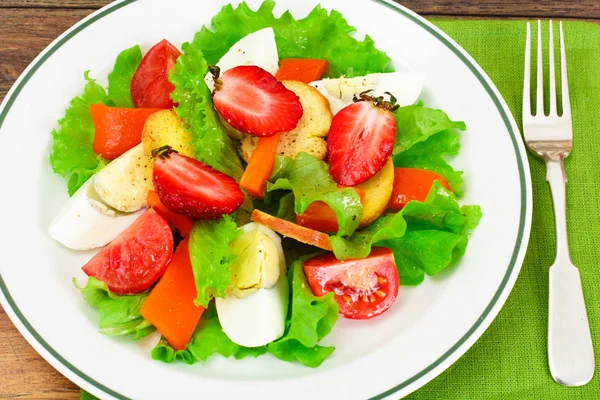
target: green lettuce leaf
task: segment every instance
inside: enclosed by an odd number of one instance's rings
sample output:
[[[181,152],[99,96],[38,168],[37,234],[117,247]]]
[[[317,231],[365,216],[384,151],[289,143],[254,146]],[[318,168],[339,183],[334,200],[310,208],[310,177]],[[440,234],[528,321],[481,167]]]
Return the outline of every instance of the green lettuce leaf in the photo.
[[[111,336],[118,336],[134,334],[134,340],[147,336],[155,330],[154,326],[142,317],[140,313],[141,308],[149,294],[149,290],[143,293],[132,295],[119,295],[112,293],[104,282],[100,281],[93,277],[89,277],[85,287],[79,287],[74,277],[73,282],[76,288],[80,290],[85,301],[90,305],[98,309],[100,315],[99,320],[99,332]]]
[[[284,336],[268,345],[268,351],[279,359],[290,362],[297,360],[309,367],[317,367],[328,357],[332,354],[335,348],[317,345],[319,341],[330,333],[338,318],[338,306],[334,298],[333,292],[321,297],[314,296],[303,272],[303,262],[309,257],[303,257],[293,262],[288,273],[288,277],[290,281],[290,303]]]
[[[351,188],[338,188],[336,182],[329,176],[329,167],[327,163],[306,153],[299,153],[295,160],[278,161],[278,165],[285,165],[277,170],[274,183],[268,182],[267,191],[282,190],[291,190],[295,198],[295,214],[302,214],[310,204],[316,201],[322,201],[326,203],[336,212],[339,228],[338,235],[351,235],[357,228],[362,215],[362,206],[359,195]]]
[[[348,35],[356,30],[346,22],[340,13],[334,10],[329,13],[318,5],[304,18],[297,20],[287,11],[277,19],[272,12],[276,2],[269,0],[265,0],[257,11],[253,11],[244,1],[234,9],[230,4],[226,6],[211,19],[212,31],[205,27],[196,34],[193,42],[204,54],[209,64],[216,64],[232,45],[248,34],[267,27],[273,28],[280,59],[291,58],[316,58],[329,60],[328,77],[337,77],[344,75],[349,77],[378,72],[388,72],[393,71],[389,65],[390,59],[385,53],[375,49],[373,40],[368,36],[361,42]]]
[[[417,143],[409,149],[393,157],[394,166],[397,167],[426,169],[436,173],[445,178],[456,195],[460,197],[462,194],[463,172],[454,170],[443,157],[446,155],[456,155],[460,147],[458,135],[456,132],[449,130],[444,130],[432,136],[428,139],[422,142]]]
[[[388,247],[393,250],[402,285],[416,285],[422,282],[425,274],[432,276],[436,274],[453,263],[464,254],[468,241],[468,232],[477,226],[482,215],[480,206],[466,206],[460,207],[454,195],[443,187],[436,180],[425,202],[410,201],[400,212],[406,222],[406,231],[403,236],[384,240],[377,242],[378,246]]]
[[[224,129],[213,106],[211,94],[204,80],[204,76],[208,73],[208,66],[198,46],[192,43],[184,43],[182,47],[184,53],[177,59],[175,70],[170,73],[169,78],[175,87],[171,97],[178,106],[174,108],[176,113],[186,124],[190,132],[195,150],[195,158],[238,180],[243,173],[243,168],[236,150],[232,141]]]
[[[397,128],[397,134],[393,152],[394,155],[401,153],[409,149],[416,144],[428,139],[431,136],[442,131],[456,129],[465,131],[466,126],[463,122],[457,122],[450,120],[448,116],[443,111],[428,108],[417,105],[412,105],[399,108],[394,114]]]
[[[89,70],[84,75],[86,84],[82,95],[72,99],[64,117],[58,122],[59,128],[52,131],[53,142],[49,160],[54,172],[66,178],[69,195],[73,195],[81,185],[95,173],[106,165],[106,161],[102,160],[100,156],[93,151],[94,126],[89,109],[89,105],[104,103],[106,99],[106,91],[93,79],[89,78]]]
[[[462,256],[465,252],[468,241],[467,236],[444,231],[434,230],[408,230],[402,238],[378,243],[390,248],[393,252],[398,269],[402,285],[418,285],[423,281],[425,274],[433,276]]]
[[[215,354],[219,354],[227,358],[232,356],[237,359],[241,359],[250,356],[257,357],[267,352],[267,347],[265,346],[254,348],[249,348],[238,345],[232,342],[223,331],[217,316],[216,309],[213,303],[203,314],[196,330],[190,342],[184,350],[175,351],[163,337],[152,351],[152,355],[153,359],[169,363],[178,358],[186,364],[193,364],[201,361],[205,361],[211,356]]]
[[[393,250],[402,285],[415,285],[422,282],[425,274],[432,276],[453,263],[464,254],[468,241],[468,232],[477,226],[482,214],[479,206],[459,206],[455,196],[436,180],[425,202],[410,201],[401,211],[394,214],[386,214],[377,219],[373,224],[347,238],[331,236],[330,238],[334,253],[338,259],[363,258],[369,254],[373,245],[388,247]]]
[[[259,200],[255,201],[255,207],[261,211],[274,216],[278,218],[294,222],[296,221],[296,215],[294,211],[294,197],[293,193],[281,191],[269,192],[266,194],[270,195],[274,193],[276,195],[268,196],[270,198],[268,202]]]
[[[401,212],[393,214],[387,214],[380,217],[370,225],[364,229],[356,232],[348,238],[334,236],[330,236],[331,245],[336,258],[341,260],[350,259],[359,259],[367,257],[371,250],[373,244],[383,240],[399,238],[403,236],[406,230],[406,223]]]
[[[231,270],[230,266],[236,257],[230,250],[228,244],[242,233],[238,228],[232,216],[226,215],[218,220],[197,220],[194,224],[189,239],[189,252],[198,296],[194,301],[196,305],[206,307],[213,297],[225,297],[225,291],[231,282]]]
[[[108,96],[105,103],[110,106],[130,108],[134,107],[130,92],[130,86],[132,78],[142,58],[142,54],[140,46],[136,45],[128,49],[123,50],[117,57],[113,70],[108,76]]]
[[[407,223],[408,227],[416,229],[434,229],[447,231],[463,235],[478,225],[480,219],[482,214],[479,206],[466,206],[460,207],[453,193],[447,190],[436,180],[429,194],[424,202],[411,201],[401,211]]]
[[[467,129],[464,122],[452,121],[443,111],[423,107],[419,105],[400,107],[395,114],[397,133],[393,156],[394,166],[398,167],[426,169],[437,173],[445,178],[457,196],[462,196],[462,172],[454,170],[446,161],[444,155],[456,155],[460,147],[458,136],[455,131]]]

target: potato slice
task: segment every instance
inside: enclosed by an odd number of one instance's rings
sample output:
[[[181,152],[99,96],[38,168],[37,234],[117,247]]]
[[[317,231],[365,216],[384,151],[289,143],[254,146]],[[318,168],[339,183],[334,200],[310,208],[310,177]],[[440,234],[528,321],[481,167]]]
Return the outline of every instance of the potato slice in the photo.
[[[363,190],[365,194],[362,200],[363,208],[363,213],[360,221],[359,228],[365,227],[369,225],[384,213],[391,198],[394,181],[394,167],[391,158],[378,173],[365,182],[356,186],[358,188]]]
[[[150,115],[146,120],[142,134],[142,141],[144,150],[148,156],[151,156],[152,150],[166,145],[170,146],[179,153],[190,157],[194,157],[194,150],[191,144],[191,137],[189,132],[184,128],[183,123],[173,110],[163,110]]]
[[[148,192],[153,189],[152,175],[153,167],[153,160],[144,151],[143,144],[139,144],[116,159],[109,164],[94,176],[94,187],[101,200],[112,208],[124,212],[133,212],[138,210],[147,205]]]
[[[288,81],[284,80],[282,82],[286,88],[292,91],[299,97],[303,110],[303,114],[296,127],[292,130],[282,134],[277,150],[277,155],[284,155],[295,158],[298,153],[305,152],[323,160],[327,152],[327,144],[324,139],[327,135],[333,118],[328,101],[318,90],[304,83],[296,81]],[[242,156],[247,163],[257,144],[258,137],[246,135],[241,141]]]

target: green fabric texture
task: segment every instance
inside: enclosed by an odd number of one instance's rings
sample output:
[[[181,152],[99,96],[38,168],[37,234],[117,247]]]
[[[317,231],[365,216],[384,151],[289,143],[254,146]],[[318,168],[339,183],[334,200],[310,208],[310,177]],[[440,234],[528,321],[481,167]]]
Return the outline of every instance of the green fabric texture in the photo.
[[[532,180],[534,205],[532,227],[528,250],[520,275],[512,292],[498,316],[481,338],[456,363],[434,380],[406,398],[413,400],[435,399],[458,400],[481,400],[486,399],[519,400],[600,399],[600,377],[596,376],[588,385],[580,388],[565,388],[554,382],[549,372],[547,354],[548,269],[554,260],[555,243],[552,204],[548,186],[545,180],[545,166],[542,160],[529,156]],[[571,257],[580,270],[593,340],[596,347],[596,364],[600,365],[600,256],[597,242],[600,232],[600,119],[600,27],[594,23],[566,22],[564,26],[574,135],[574,150],[566,160],[567,186],[567,212]],[[434,23],[459,43],[484,69],[501,92],[520,127],[521,119],[525,21],[433,20]],[[532,26],[534,41],[531,48],[536,49],[536,26]]]
[[[554,382],[549,373],[546,351],[548,284],[548,269],[554,259],[554,226],[551,198],[545,178],[545,166],[542,161],[530,156],[534,206],[531,236],[525,261],[516,284],[504,307],[490,327],[466,354],[445,372],[407,398],[411,400],[443,399],[448,400],[529,400],[600,399],[600,377],[596,376],[588,385],[580,388],[565,388]],[[596,364],[600,366],[600,289],[600,253],[597,242],[600,235],[600,191],[597,186],[600,181],[600,28],[594,23],[566,22],[564,26],[567,51],[574,134],[574,152],[566,159],[568,218],[571,257],[580,270],[591,329],[596,351]],[[501,92],[520,126],[525,32],[525,21],[463,20],[431,19],[434,23],[466,49],[488,74]],[[95,398],[82,390],[81,400],[90,400]],[[535,49],[535,25],[533,28],[533,49]]]

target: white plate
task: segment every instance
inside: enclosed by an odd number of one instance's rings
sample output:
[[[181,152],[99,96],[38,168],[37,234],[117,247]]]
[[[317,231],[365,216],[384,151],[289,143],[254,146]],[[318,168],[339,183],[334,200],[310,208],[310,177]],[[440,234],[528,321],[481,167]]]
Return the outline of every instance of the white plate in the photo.
[[[0,160],[3,184],[0,199],[0,233],[2,248],[0,287],[2,305],[22,334],[45,359],[76,384],[103,398],[253,398],[266,397],[296,399],[401,397],[421,386],[445,370],[476,341],[498,313],[517,278],[528,241],[531,218],[531,188],[527,159],[517,126],[496,88],[472,58],[446,35],[411,11],[385,0],[319,0],[326,9],[338,9],[362,34],[369,33],[379,48],[418,71],[426,71],[425,103],[443,109],[455,120],[465,120],[469,129],[462,136],[462,151],[452,164],[465,171],[466,196],[461,201],[482,206],[484,216],[460,265],[414,288],[402,288],[395,306],[382,317],[366,322],[340,321],[325,342],[337,346],[335,353],[318,370],[280,361],[271,356],[239,361],[215,356],[206,363],[189,366],[179,363],[168,365],[152,360],[149,354],[158,337],[152,336],[135,343],[128,339],[107,337],[97,333],[97,312],[86,304],[70,282],[73,276],[85,283],[81,267],[91,254],[68,251],[45,234],[50,221],[67,198],[64,180],[51,172],[48,162],[50,132],[64,113],[70,99],[82,91],[84,70],[90,69],[103,84],[118,51],[139,43],[145,50],[164,37],[177,45],[189,40],[227,1],[178,0],[168,2],[127,0],[104,7],[70,29],[39,55],[15,83],[0,109],[0,137],[4,151]],[[317,1],[278,0],[277,12],[289,9],[297,17],[305,16]],[[249,1],[254,9],[260,1]]]

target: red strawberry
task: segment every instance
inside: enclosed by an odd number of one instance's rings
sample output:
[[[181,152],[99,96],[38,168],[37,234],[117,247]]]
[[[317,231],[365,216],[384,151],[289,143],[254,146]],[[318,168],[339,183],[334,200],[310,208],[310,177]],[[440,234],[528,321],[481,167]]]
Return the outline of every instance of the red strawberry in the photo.
[[[215,81],[215,91],[213,101],[216,108],[223,118],[233,127],[243,132],[260,137],[271,136],[277,133],[289,131],[295,128],[303,113],[302,107],[298,97],[295,93],[289,90],[270,73],[257,66],[238,66],[227,71]]]
[[[217,219],[223,215],[232,213],[243,203],[244,196],[235,180],[228,176],[192,158],[178,154],[166,146],[153,151],[153,155],[156,157],[153,172],[153,182],[162,203],[170,210],[197,219]]]
[[[398,107],[393,104],[361,93],[361,99],[346,107],[336,114],[333,120],[327,137],[330,168],[330,172],[334,180],[341,185],[354,186],[364,182],[381,170],[388,160],[392,153],[396,135],[396,125],[395,120],[390,110],[394,111]]]

